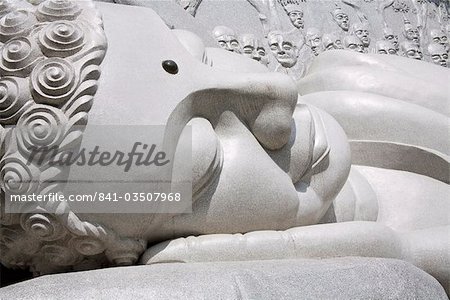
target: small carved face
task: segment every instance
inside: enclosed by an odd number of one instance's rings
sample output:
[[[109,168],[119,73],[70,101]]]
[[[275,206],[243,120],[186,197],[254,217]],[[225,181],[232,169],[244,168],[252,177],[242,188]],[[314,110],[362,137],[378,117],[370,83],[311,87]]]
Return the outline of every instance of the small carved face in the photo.
[[[236,37],[237,36],[224,35],[217,38],[217,41],[220,47],[228,51],[239,53],[241,53],[241,50],[240,45]]]
[[[418,60],[422,60],[423,58],[423,54],[419,46],[413,42],[404,42],[402,45],[403,56],[414,59]]]
[[[443,46],[439,44],[430,44],[428,48],[428,51],[430,55],[432,62],[443,67],[448,67],[448,62],[449,54],[446,48]]]
[[[386,54],[397,55],[397,50],[393,44],[389,41],[383,40],[385,41],[378,41],[376,45],[376,50],[378,54]]]
[[[315,56],[319,55],[322,49],[322,38],[320,33],[317,29],[313,28],[310,28],[307,33],[306,36],[306,44],[310,47],[312,51]]]
[[[213,35],[218,43],[219,46],[224,49],[228,51],[239,53],[241,53],[241,50],[240,45],[236,36],[234,32],[231,28],[224,26],[216,26],[213,31]]]
[[[304,28],[304,24],[303,17],[304,15],[302,11],[296,10],[291,12],[288,15],[290,19],[293,26],[299,29],[303,29]]]
[[[267,57],[265,48],[264,48],[260,42],[255,36],[251,35],[242,35],[241,38],[242,51],[243,55],[260,62],[265,65],[268,65],[269,61],[268,57]]]
[[[391,42],[394,47],[398,50],[399,46],[398,40],[398,36],[394,34],[393,30],[391,29],[386,29],[384,32],[384,39],[387,41]]]
[[[368,47],[370,44],[369,30],[368,30],[367,26],[366,26],[362,24],[356,24],[354,25],[353,26],[353,31],[356,36],[360,39],[364,47]]]
[[[438,29],[432,29],[430,33],[431,38],[435,44],[448,45],[448,38],[446,34],[442,31]]]
[[[285,40],[285,37],[281,34],[269,34],[268,40],[271,51],[281,65],[286,68],[290,68],[294,66],[297,62],[298,57],[298,53],[297,48],[291,40]]]
[[[345,49],[348,49],[356,52],[363,53],[364,53],[364,47],[361,41],[358,37],[354,36],[346,36],[344,39],[344,45]]]
[[[404,34],[406,39],[418,45],[420,44],[420,35],[418,29],[410,26],[406,26],[405,29]]]
[[[341,41],[339,38],[332,34],[324,34],[322,37],[322,41],[323,47],[325,51],[336,49],[343,49],[343,46]]]
[[[333,13],[333,18],[334,20],[341,29],[345,31],[348,31],[349,27],[349,19],[348,15],[341,10],[338,10]]]

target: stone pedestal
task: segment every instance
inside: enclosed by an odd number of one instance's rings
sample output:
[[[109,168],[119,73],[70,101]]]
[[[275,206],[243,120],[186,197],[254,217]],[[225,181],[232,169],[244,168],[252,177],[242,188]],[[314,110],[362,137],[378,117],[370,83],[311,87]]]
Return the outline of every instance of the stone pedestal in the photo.
[[[448,299],[442,287],[434,278],[407,262],[392,259],[364,258],[353,257],[321,260],[285,260],[209,263],[183,264],[179,263],[104,269],[100,270],[45,276],[0,289],[0,299],[436,299]]]

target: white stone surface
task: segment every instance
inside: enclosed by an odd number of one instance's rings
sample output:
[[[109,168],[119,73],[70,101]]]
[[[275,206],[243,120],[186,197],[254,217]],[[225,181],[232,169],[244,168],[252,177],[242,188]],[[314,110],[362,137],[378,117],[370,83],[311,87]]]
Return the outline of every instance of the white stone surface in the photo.
[[[149,299],[381,299],[447,299],[444,290],[432,277],[408,263],[402,261],[387,259],[341,258],[322,260],[282,260],[220,263],[178,264],[163,264],[147,266],[116,268],[46,276],[0,289],[0,298],[5,299]]]

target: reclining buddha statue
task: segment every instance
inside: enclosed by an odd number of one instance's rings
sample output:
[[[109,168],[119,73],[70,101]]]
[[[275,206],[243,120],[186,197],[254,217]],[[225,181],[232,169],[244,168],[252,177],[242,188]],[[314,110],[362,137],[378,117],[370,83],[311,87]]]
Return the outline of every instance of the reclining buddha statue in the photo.
[[[186,30],[169,28],[153,10],[89,1],[48,0],[41,2],[1,1],[0,39],[1,43],[0,77],[1,171],[1,263],[7,267],[29,269],[38,275],[115,266],[142,264],[270,260],[343,257],[347,256],[393,258],[408,261],[436,278],[448,293],[450,263],[448,238],[449,220],[448,69],[402,57],[334,50],[320,54],[302,79],[295,82],[287,75],[269,71],[264,65],[245,56],[218,48],[205,47],[199,36]],[[177,161],[177,143],[188,126],[192,132],[192,213],[93,213],[72,211],[69,204],[51,202],[23,205],[17,213],[6,212],[7,195],[31,193],[41,194],[64,192],[64,181],[87,176],[98,179],[98,173],[86,175],[76,168],[68,170],[45,164],[26,163],[32,147],[57,145],[60,149],[77,148],[90,134],[89,127],[98,126],[132,126],[164,125],[169,154]],[[149,172],[145,175],[158,179],[161,174]]]

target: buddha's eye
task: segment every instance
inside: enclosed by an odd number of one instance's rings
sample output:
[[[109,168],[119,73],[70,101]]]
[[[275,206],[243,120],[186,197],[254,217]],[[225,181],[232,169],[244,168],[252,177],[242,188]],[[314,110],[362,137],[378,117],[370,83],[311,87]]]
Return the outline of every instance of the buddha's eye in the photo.
[[[179,70],[178,66],[176,62],[172,60],[166,60],[162,62],[162,66],[165,71],[170,74],[174,74],[173,75],[177,74]]]
[[[443,58],[446,59],[448,59],[448,54],[443,54]]]

